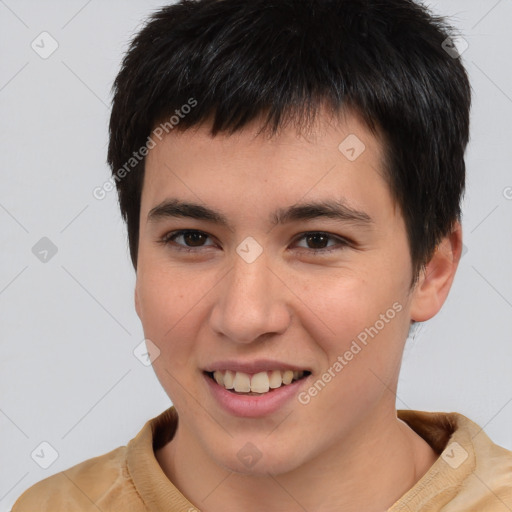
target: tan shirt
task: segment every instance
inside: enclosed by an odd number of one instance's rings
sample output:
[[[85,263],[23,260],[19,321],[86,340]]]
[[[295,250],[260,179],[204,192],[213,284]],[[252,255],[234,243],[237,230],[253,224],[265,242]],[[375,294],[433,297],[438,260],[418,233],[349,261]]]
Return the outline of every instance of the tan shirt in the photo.
[[[27,490],[16,502],[11,512],[99,512],[198,512],[196,508],[187,500],[165,475],[153,453],[173,438],[177,424],[177,412],[172,407],[157,417],[147,422],[137,436],[124,446],[98,457],[87,460],[67,470],[39,482]],[[512,512],[512,452],[494,444],[477,425],[464,416],[456,413],[436,413],[401,410],[396,414],[429,443],[440,456],[420,481],[390,508],[387,512]]]

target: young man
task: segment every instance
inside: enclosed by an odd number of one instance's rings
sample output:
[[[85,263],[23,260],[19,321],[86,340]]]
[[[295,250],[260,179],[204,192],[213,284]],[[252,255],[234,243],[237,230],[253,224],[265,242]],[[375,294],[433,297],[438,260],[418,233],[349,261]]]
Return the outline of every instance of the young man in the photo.
[[[396,411],[395,395],[403,349],[411,324],[428,320],[440,310],[452,283],[461,253],[460,203],[465,181],[464,153],[469,133],[470,86],[463,65],[447,48],[450,27],[410,0],[184,0],[157,12],[133,41],[115,83],[108,158],[128,228],[131,256],[137,275],[135,302],[156,374],[175,406],[148,422],[131,443],[37,483],[18,500],[12,511],[261,511],[368,512],[393,511],[496,512],[512,510],[512,453],[495,445],[477,425],[461,414]]]

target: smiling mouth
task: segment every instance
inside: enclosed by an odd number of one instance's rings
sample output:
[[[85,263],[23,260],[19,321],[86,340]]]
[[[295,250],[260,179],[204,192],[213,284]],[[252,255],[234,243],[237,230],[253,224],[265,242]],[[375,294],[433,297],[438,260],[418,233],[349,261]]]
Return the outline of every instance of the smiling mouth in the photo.
[[[224,371],[204,372],[208,377],[215,381],[218,385],[234,394],[239,395],[261,396],[272,392],[275,390],[306,378],[312,373],[308,371],[295,371],[289,370],[283,371],[277,370],[260,372],[255,374],[249,374],[242,372],[236,372],[228,370],[222,370]]]

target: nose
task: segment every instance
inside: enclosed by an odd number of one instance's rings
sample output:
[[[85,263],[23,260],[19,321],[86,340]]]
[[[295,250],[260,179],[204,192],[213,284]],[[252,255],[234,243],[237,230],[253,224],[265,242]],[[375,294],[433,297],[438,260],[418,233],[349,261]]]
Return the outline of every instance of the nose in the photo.
[[[210,325],[217,334],[239,344],[247,344],[271,335],[282,334],[286,331],[291,321],[291,316],[287,299],[286,287],[283,282],[268,266],[267,258],[263,254],[250,264],[238,256],[234,257],[234,266],[217,287],[216,301],[210,316]]]

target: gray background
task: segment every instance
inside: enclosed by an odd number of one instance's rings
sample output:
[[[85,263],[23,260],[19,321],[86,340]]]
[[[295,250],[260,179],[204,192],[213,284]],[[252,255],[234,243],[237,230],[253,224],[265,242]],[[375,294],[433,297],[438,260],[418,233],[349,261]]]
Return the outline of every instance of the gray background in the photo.
[[[0,511],[8,511],[17,497],[33,483],[82,461],[127,443],[148,420],[171,405],[152,371],[132,354],[143,339],[143,332],[133,306],[134,273],[129,260],[125,228],[119,214],[115,191],[99,202],[91,191],[110,177],[106,159],[110,88],[129,40],[145,17],[163,2],[138,0],[44,1],[0,0],[0,73],[1,159],[0,218],[1,232],[0,277],[1,350],[0,367]],[[437,13],[450,16],[470,45],[463,58],[471,77],[474,94],[471,141],[467,154],[468,180],[463,222],[466,250],[447,304],[436,318],[421,326],[406,347],[396,407],[461,412],[481,425],[494,441],[512,450],[512,187],[511,161],[512,75],[510,60],[512,45],[512,0],[441,0],[428,3]],[[42,237],[48,237],[59,251],[45,263],[39,260],[31,250]],[[45,60],[30,47],[33,40],[46,52],[52,43],[37,36],[47,30],[60,46]],[[35,448],[39,463],[50,462],[51,450],[38,448],[44,440],[54,447],[59,457],[45,470],[30,457]]]

